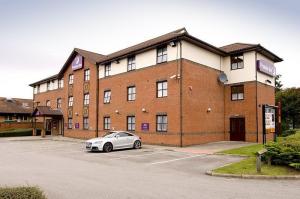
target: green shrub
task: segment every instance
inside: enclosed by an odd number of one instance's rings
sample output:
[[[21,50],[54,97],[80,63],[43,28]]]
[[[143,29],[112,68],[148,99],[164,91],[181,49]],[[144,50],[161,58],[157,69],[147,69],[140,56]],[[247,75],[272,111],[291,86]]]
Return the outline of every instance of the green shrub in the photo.
[[[14,130],[10,131],[0,132],[0,137],[11,137],[26,136],[32,136],[32,129],[22,129],[20,130]]]
[[[3,199],[46,199],[46,197],[41,190],[37,187],[9,187],[1,188],[0,186],[0,198]]]
[[[294,129],[291,129],[283,131],[281,136],[284,137],[291,136],[289,135],[294,135],[296,132],[296,130]]]
[[[300,170],[300,163],[292,163],[288,166],[290,166],[296,169],[296,170]]]

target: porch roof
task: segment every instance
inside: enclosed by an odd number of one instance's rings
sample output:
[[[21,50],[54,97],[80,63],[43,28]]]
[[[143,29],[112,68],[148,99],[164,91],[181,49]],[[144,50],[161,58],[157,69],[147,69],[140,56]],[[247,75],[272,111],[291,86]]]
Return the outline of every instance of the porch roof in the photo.
[[[37,106],[33,112],[32,115],[33,116],[37,117],[38,116],[63,116],[62,111],[58,109],[52,109],[51,107],[47,106]]]

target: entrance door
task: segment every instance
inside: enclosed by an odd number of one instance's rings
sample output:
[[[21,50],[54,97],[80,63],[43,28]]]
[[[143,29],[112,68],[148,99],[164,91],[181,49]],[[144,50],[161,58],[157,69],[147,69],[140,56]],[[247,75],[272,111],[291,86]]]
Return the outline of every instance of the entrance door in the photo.
[[[230,118],[230,140],[233,141],[245,141],[245,118]]]
[[[51,135],[52,124],[52,120],[51,119],[47,119],[46,122],[46,127],[45,131],[46,135]]]

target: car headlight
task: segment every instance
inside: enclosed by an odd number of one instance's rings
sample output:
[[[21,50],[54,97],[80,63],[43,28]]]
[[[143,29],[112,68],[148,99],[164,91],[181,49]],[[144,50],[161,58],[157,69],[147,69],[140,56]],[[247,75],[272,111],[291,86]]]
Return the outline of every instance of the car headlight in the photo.
[[[94,144],[98,145],[102,143],[102,141],[98,141],[94,143]]]

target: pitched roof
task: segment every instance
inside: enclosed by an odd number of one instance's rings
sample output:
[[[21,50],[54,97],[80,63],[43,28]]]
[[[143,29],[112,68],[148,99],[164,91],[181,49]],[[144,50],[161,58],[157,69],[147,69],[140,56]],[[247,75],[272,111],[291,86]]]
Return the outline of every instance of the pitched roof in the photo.
[[[33,105],[33,101],[30,99],[9,98],[8,98],[0,97],[0,113],[11,114],[30,114],[32,113]]]
[[[269,58],[273,61],[275,62],[279,62],[283,61],[283,59],[277,56],[277,55],[270,51],[265,48],[259,44],[238,43],[237,43],[233,43],[219,48],[221,49],[229,54],[241,53],[245,52],[254,51],[252,50],[259,52]]]
[[[131,54],[134,54],[142,52],[148,49],[154,48],[158,46],[180,38],[193,41],[195,44],[201,46],[206,49],[210,51],[214,52],[218,54],[224,55],[225,53],[223,50],[196,38],[190,35],[185,28],[180,28],[180,29],[173,31],[163,35],[157,37],[140,43],[127,48],[121,50],[110,54],[99,60],[98,59],[98,63],[104,63],[109,62],[113,60],[122,58],[127,56]]]
[[[35,116],[61,116],[63,115],[61,110],[57,109],[52,109],[51,107],[47,106],[37,106],[33,112],[32,115]]]

